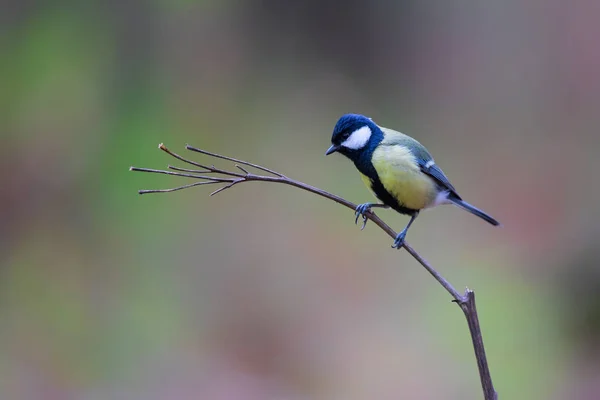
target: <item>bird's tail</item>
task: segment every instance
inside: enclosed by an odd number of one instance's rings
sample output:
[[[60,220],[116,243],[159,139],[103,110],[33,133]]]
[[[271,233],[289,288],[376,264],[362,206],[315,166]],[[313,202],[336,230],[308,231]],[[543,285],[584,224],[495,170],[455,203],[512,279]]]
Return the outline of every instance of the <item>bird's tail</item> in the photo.
[[[495,219],[481,210],[466,202],[457,196],[449,195],[448,199],[451,203],[468,212],[479,217],[484,220],[493,225],[497,226],[501,224]]]

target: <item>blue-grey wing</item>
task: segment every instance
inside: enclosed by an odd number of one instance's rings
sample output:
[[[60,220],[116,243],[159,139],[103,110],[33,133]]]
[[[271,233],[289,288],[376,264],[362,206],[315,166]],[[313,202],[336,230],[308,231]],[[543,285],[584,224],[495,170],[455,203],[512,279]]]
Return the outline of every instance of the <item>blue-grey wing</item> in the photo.
[[[419,158],[418,162],[421,169],[424,173],[432,177],[439,184],[443,187],[448,189],[456,195],[457,195],[456,190],[449,180],[440,168],[434,163],[432,159],[426,161]]]
[[[409,148],[415,157],[422,172],[430,176],[442,187],[448,190],[458,197],[456,190],[444,173],[435,163],[432,156],[423,145],[413,138],[404,134],[384,127],[380,127],[384,133],[383,145],[401,145]]]

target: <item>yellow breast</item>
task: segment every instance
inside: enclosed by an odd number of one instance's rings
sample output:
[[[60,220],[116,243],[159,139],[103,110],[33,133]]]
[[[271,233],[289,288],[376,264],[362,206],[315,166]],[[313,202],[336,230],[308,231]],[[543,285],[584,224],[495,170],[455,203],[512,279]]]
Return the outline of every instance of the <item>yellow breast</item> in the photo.
[[[376,195],[372,188],[372,180],[367,176],[359,172],[362,180],[363,182],[375,197],[376,197]]]
[[[420,210],[432,204],[435,200],[438,191],[434,182],[431,178],[422,172],[410,150],[403,146],[399,145],[387,146],[389,145],[381,145],[373,151],[372,163],[384,188],[397,200],[400,205],[411,209]]]

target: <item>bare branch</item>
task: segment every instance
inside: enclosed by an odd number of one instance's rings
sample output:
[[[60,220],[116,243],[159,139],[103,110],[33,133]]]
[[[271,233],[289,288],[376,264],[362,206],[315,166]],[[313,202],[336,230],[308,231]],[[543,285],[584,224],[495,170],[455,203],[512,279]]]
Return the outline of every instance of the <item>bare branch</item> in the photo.
[[[213,157],[223,159],[237,163],[249,166],[272,174],[279,177],[284,177],[284,175],[270,169],[245,161],[209,152],[205,150],[199,149],[192,146],[186,144],[186,149],[207,155]]]
[[[159,148],[168,154],[182,161],[195,166],[211,171],[215,173],[221,173],[232,176],[236,176],[240,177],[244,175],[239,174],[218,169],[213,166],[208,166],[200,164],[191,160],[186,159],[183,157],[169,150],[163,143],[159,144]]]
[[[202,173],[204,174],[213,173],[213,171],[207,170],[202,170],[190,169],[182,168],[170,165],[168,165],[168,168],[177,171],[195,173]]]
[[[213,180],[219,182],[230,182],[233,180],[229,178],[208,177],[207,176],[187,174],[168,171],[144,168],[130,167],[130,171],[145,172],[163,174],[191,178],[200,179]],[[208,172],[211,173],[211,171]]]
[[[213,181],[210,181],[206,182],[197,182],[173,188],[167,189],[139,190],[138,192],[139,194],[158,193],[165,193],[172,192],[192,187],[197,186],[215,184],[221,183],[222,182]]]
[[[241,182],[244,180],[237,180],[212,192],[209,196],[212,196],[221,192],[225,190],[230,188],[236,184]]]
[[[241,170],[244,174],[217,168],[213,165],[209,166],[188,160],[169,150],[161,143],[158,147],[180,161],[202,168],[204,170],[193,170],[170,166],[169,168],[177,171],[193,173],[190,174],[143,168],[130,167],[130,170],[135,171],[164,174],[199,179],[203,181],[168,189],[156,190],[140,190],[139,194],[170,192],[207,184],[224,183],[228,184],[211,193],[212,196],[243,182],[258,181],[280,183],[296,187],[336,202],[355,211],[357,205],[345,199],[302,182],[291,179],[277,172],[261,166],[233,158],[213,153],[186,145],[186,149],[212,157],[227,160],[235,163],[235,167]],[[497,400],[497,394],[493,386],[483,343],[475,302],[475,295],[473,291],[467,289],[464,295],[460,294],[448,281],[406,242],[402,246],[417,262],[421,264],[452,297],[462,310],[467,320],[475,353],[485,400]],[[374,213],[370,210],[364,213],[363,230],[368,219],[378,226],[392,238],[396,238],[396,232],[384,222]],[[251,167],[268,173],[275,176],[259,175],[250,173],[239,164]],[[226,178],[197,175],[197,173],[207,174],[215,173],[230,177]]]
[[[184,162],[204,169],[209,170],[209,168],[208,167],[191,160],[186,159],[183,157],[171,151],[162,143],[157,147],[163,151],[177,159],[178,159]]]
[[[175,176],[191,178],[208,180],[218,182],[231,182],[235,179],[229,178],[224,178],[196,175],[180,173],[162,170],[144,168],[130,167],[130,171],[144,172],[153,173],[163,174]]]
[[[236,167],[242,171],[247,175],[251,174],[245,169],[239,165],[237,164],[235,164],[235,168]]]
[[[497,400],[497,395],[492,382],[487,360],[476,307],[474,291],[467,288],[464,295],[465,301],[458,303],[465,315],[469,328],[474,348],[483,391],[484,391],[484,399]]]

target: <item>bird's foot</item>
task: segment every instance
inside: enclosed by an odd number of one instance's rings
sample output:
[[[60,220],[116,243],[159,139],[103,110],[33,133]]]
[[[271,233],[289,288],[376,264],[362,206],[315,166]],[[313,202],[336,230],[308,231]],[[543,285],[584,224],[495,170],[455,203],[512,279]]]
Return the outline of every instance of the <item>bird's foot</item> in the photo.
[[[357,206],[355,213],[356,218],[355,220],[355,224],[359,223],[358,222],[358,220],[362,215],[363,221],[361,228],[362,231],[365,227],[368,219],[365,214],[370,211],[370,210],[373,205],[372,203],[365,203]]]
[[[404,244],[405,239],[406,235],[406,230],[403,230],[397,235],[392,246],[392,248],[400,249]]]

